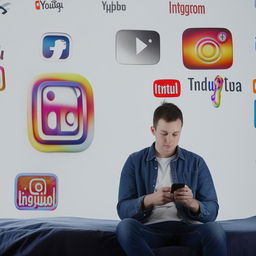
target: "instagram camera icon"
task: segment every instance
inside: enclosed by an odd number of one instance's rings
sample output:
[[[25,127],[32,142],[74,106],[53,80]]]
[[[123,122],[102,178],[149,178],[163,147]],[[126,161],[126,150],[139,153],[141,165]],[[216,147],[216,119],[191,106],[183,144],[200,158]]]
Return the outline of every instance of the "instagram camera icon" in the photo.
[[[183,32],[182,43],[183,58],[183,62],[186,67],[190,69],[226,69],[231,67],[233,63],[233,50],[232,35],[230,31],[224,28],[189,28]]]
[[[52,174],[23,174],[16,175],[15,184],[15,204],[17,209],[22,210],[52,210],[56,209],[57,205],[57,177]]]
[[[84,150],[89,146],[92,140],[93,134],[94,113],[92,89],[89,82],[83,77],[76,74],[67,73],[63,74],[45,74],[37,78],[33,84],[30,94],[29,111],[28,115],[29,137],[31,143],[33,147],[40,151],[47,152],[75,152]]]

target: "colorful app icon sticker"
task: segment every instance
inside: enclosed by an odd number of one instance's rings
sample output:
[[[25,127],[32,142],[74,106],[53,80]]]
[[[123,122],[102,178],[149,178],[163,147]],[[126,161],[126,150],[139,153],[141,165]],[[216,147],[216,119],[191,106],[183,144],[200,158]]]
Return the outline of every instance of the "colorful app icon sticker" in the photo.
[[[159,34],[155,31],[137,30],[119,30],[116,35],[116,59],[118,63],[123,64],[139,64],[150,65],[158,63],[160,58],[160,38]]]
[[[155,80],[153,84],[153,92],[155,97],[179,97],[181,93],[181,85],[179,80],[169,79],[164,79],[160,80]]]
[[[54,73],[52,74],[44,74],[36,78],[31,89],[29,97],[28,128],[29,138],[33,147],[40,151],[47,152],[75,152],[85,150],[91,143],[93,135],[94,112],[93,99],[93,94],[91,86],[87,79],[80,75],[71,73]]]
[[[224,81],[222,77],[218,75],[214,80],[214,92],[212,96],[211,97],[212,102],[214,107],[219,107],[221,102],[221,92],[223,87]]]
[[[223,28],[189,28],[183,32],[182,44],[183,58],[183,62],[185,66],[190,69],[226,69],[231,67],[233,63],[233,49],[232,36],[231,32],[227,29]]]
[[[4,90],[6,86],[5,77],[5,71],[3,67],[1,65],[0,68],[0,91],[3,91]]]
[[[254,79],[253,82],[253,93],[256,94],[256,79]]]
[[[17,175],[15,181],[15,204],[17,209],[22,210],[52,210],[56,209],[58,200],[57,192],[57,177],[53,174],[33,174],[23,173]]]
[[[71,40],[69,36],[70,35],[58,33],[47,33],[47,34],[43,36],[42,43],[42,53],[45,58],[51,60],[62,60],[67,59],[70,55],[70,44]]]

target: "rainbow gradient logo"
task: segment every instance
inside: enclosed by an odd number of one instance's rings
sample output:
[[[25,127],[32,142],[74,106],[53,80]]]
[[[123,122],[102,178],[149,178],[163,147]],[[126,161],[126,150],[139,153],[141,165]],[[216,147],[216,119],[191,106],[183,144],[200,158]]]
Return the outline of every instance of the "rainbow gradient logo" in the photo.
[[[22,210],[52,210],[56,209],[58,200],[57,193],[57,177],[53,174],[39,174],[23,173],[17,175],[15,181],[15,204],[17,209]]]
[[[224,28],[188,28],[183,33],[182,42],[183,60],[184,66],[190,69],[226,69],[231,67],[233,63],[233,51],[232,34],[228,29]]]
[[[28,114],[28,133],[30,142],[35,149],[45,152],[77,152],[85,150],[91,143],[93,137],[94,119],[94,115],[93,94],[91,86],[87,79],[80,75],[71,73],[53,73],[49,74],[43,74],[36,77],[29,93]]]
[[[212,96],[211,97],[212,102],[214,107],[216,107],[216,108],[220,106],[221,100],[221,92],[223,87],[224,79],[220,76],[219,75],[215,77],[214,82],[214,92]]]

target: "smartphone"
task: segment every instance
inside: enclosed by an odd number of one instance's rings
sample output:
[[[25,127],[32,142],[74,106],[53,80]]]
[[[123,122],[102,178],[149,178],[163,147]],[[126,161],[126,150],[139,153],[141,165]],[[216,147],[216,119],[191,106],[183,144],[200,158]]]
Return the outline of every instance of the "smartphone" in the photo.
[[[172,193],[173,193],[178,189],[185,187],[185,184],[183,183],[174,183],[173,185],[172,183],[171,192]]]

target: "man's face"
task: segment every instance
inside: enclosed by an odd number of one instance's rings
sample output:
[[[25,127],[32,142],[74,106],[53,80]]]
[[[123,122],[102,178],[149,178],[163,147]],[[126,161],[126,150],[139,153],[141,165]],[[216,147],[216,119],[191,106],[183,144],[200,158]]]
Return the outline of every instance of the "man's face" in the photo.
[[[155,146],[156,152],[158,157],[169,157],[175,154],[177,145],[178,145],[180,137],[182,126],[181,120],[180,119],[174,120],[176,121],[167,122],[163,119],[159,119],[159,120],[156,127],[151,127],[152,134],[155,136]]]

